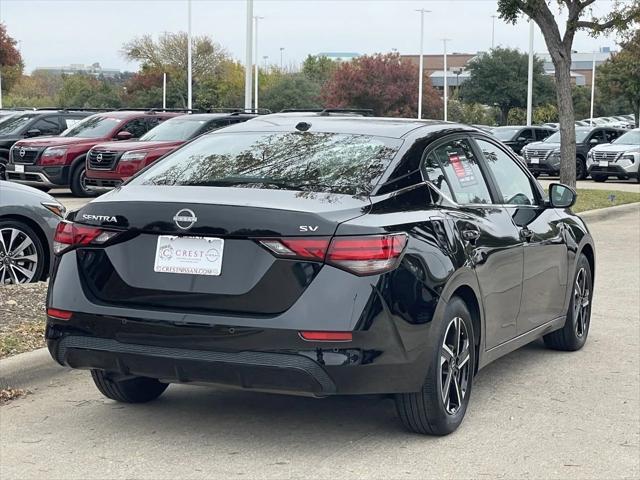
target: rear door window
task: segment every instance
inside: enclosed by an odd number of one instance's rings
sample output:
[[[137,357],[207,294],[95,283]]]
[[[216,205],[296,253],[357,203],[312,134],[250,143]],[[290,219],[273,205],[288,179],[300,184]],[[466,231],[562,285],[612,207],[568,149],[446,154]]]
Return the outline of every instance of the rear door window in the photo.
[[[468,139],[460,138],[448,141],[437,147],[427,155],[424,165],[425,173],[428,179],[447,195],[460,204],[488,204],[492,203],[488,187],[478,161]]]
[[[139,118],[128,121],[122,128],[121,131],[126,131],[132,134],[133,138],[138,138],[145,134],[148,130],[148,126],[147,122],[145,118]]]

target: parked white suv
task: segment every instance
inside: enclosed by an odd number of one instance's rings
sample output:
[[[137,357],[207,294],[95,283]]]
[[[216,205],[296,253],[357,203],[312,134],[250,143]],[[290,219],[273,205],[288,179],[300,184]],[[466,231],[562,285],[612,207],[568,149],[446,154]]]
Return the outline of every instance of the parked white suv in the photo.
[[[621,179],[635,178],[640,183],[640,128],[636,128],[624,134],[619,137],[611,143],[597,145],[588,152],[587,161],[587,169],[593,180],[597,182],[605,182],[611,175]]]

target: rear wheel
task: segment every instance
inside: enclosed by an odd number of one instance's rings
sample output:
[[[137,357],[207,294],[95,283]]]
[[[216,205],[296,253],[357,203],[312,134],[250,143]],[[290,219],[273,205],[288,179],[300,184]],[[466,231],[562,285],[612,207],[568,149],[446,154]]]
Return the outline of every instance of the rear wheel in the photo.
[[[32,228],[25,223],[15,220],[0,220],[0,285],[11,284],[32,283],[42,280],[45,267],[46,259],[43,243],[40,238]]]
[[[575,351],[581,349],[584,345],[588,335],[590,324],[591,304],[593,289],[593,284],[591,268],[589,262],[584,254],[580,254],[577,264],[576,271],[574,278],[572,295],[569,306],[564,327],[548,334],[544,336],[544,341],[547,347],[558,350],[571,351]]]
[[[445,321],[440,325],[437,345],[432,345],[433,357],[422,388],[419,392],[396,394],[396,405],[399,417],[406,428],[413,432],[434,435],[446,435],[456,430],[463,420],[470,397],[475,364],[475,348],[473,328],[470,314],[464,301],[458,297],[453,297],[448,304],[445,313]]]
[[[105,396],[116,401],[126,403],[145,403],[157,399],[167,388],[168,384],[162,383],[155,379],[144,377],[134,377],[123,380],[113,380],[106,371],[93,369],[91,373],[94,382],[99,391]]]
[[[603,175],[598,175],[592,174],[591,176],[594,181],[597,182],[601,183],[606,181],[608,178],[607,176]]]
[[[93,196],[94,192],[87,188],[86,177],[86,167],[84,161],[82,161],[72,170],[70,180],[70,188],[72,192],[75,196],[82,197],[86,197]]]

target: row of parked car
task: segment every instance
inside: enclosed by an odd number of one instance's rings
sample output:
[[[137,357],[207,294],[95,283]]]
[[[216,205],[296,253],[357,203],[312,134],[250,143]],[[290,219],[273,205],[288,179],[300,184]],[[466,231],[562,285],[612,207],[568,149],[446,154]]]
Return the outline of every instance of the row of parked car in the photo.
[[[260,113],[252,110],[232,109],[201,113],[147,109],[97,112],[78,109],[70,110],[45,109],[14,112],[0,119],[0,178],[33,186],[45,191],[58,187],[69,187],[75,196],[90,196],[102,190],[116,187],[148,165],[187,142],[205,133],[254,118]],[[629,120],[625,117],[593,119],[592,126],[576,126],[577,155],[576,160],[577,179],[584,179],[590,176],[596,181],[604,181],[611,176],[621,179],[639,178],[640,148],[638,129],[628,130],[629,124],[617,118]],[[538,126],[483,127],[521,156],[533,174],[558,175],[560,166],[560,133],[550,124]]]

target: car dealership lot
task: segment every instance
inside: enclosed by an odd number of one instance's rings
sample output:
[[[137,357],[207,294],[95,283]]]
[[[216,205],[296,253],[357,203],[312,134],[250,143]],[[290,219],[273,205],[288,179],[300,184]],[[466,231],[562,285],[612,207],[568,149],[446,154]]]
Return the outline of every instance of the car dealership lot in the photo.
[[[553,352],[536,343],[506,356],[481,371],[473,388],[473,400],[461,429],[446,438],[430,438],[406,433],[395,416],[392,400],[375,397],[355,397],[316,399],[174,385],[158,401],[145,405],[121,405],[104,399],[94,387],[87,372],[63,372],[28,396],[0,408],[0,470],[3,478],[165,478],[176,477],[203,478],[363,477],[382,478],[516,477],[525,478],[637,478],[640,473],[639,437],[640,423],[640,332],[638,326],[639,299],[638,292],[640,210],[590,225],[597,247],[596,287],[591,332],[585,349],[574,353]]]

